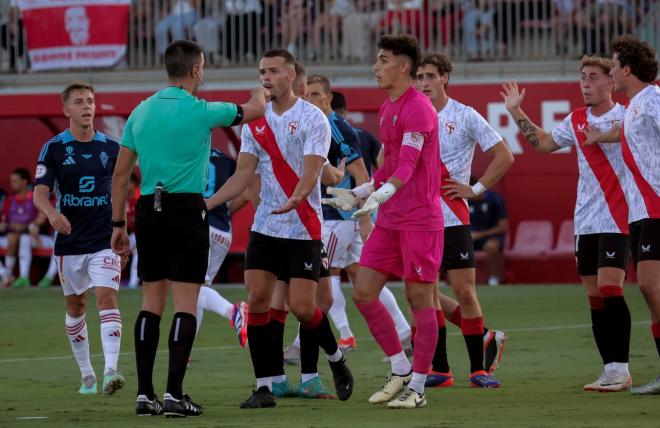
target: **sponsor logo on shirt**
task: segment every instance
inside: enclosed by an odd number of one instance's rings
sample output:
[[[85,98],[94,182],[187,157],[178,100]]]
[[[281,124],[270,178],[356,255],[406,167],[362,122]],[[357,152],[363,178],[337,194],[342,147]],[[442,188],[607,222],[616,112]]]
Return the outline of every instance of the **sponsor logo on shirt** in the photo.
[[[93,191],[95,187],[95,178],[92,176],[84,176],[80,178],[79,183],[79,192],[82,193],[89,193]]]
[[[75,165],[76,163],[72,156],[68,156],[63,162],[62,165]]]

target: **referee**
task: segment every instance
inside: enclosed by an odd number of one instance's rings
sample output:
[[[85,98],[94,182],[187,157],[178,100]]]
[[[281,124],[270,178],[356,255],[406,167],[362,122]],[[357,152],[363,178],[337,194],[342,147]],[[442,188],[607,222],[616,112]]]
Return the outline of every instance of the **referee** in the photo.
[[[182,384],[196,329],[196,307],[200,285],[204,283],[208,260],[209,236],[206,206],[202,196],[206,183],[207,166],[210,155],[210,130],[215,127],[226,127],[244,123],[262,117],[265,111],[267,91],[262,88],[253,89],[249,102],[242,105],[220,102],[207,102],[193,96],[203,84],[205,58],[202,48],[190,41],[179,40],[172,43],[165,52],[165,65],[170,85],[142,102],[133,110],[126,124],[112,182],[112,248],[118,255],[129,255],[130,247],[125,222],[125,205],[130,174],[137,160],[142,172],[141,195],[136,207],[136,236],[138,256],[138,273],[143,282],[143,304],[135,325],[135,346],[138,380],[137,415],[166,415],[170,418],[201,415],[203,409],[182,392]],[[162,405],[155,396],[152,380],[153,367],[160,334],[159,327],[171,284],[173,291],[174,315],[169,337],[169,365],[167,385]]]

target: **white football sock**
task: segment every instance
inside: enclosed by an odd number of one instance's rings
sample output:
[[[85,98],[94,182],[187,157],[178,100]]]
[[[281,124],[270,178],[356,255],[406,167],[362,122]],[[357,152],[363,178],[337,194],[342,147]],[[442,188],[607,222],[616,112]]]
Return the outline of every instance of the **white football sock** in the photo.
[[[56,258],[53,254],[53,256],[51,256],[49,266],[46,274],[45,277],[51,280],[54,279],[54,278],[57,273],[57,267]]]
[[[387,287],[383,287],[379,297],[380,300],[388,310],[394,320],[398,336],[400,340],[410,337],[411,333],[411,329],[409,324],[398,305],[395,297],[391,291]]]
[[[319,376],[317,371],[317,373],[301,373],[301,383],[304,383],[314,378]]]
[[[420,394],[423,394],[425,390],[424,389],[426,378],[428,375],[414,372],[413,371],[411,380],[408,385],[409,388]]]
[[[137,274],[138,259],[137,250],[133,248],[132,252],[131,263],[130,271],[129,284],[132,287],[136,287],[139,283],[138,272]]]
[[[67,313],[65,317],[65,328],[70,341],[73,353],[83,377],[90,376],[95,376],[91,363],[89,353],[89,345],[88,340],[87,327],[84,314],[79,317],[72,317]]]
[[[401,376],[406,375],[410,373],[412,367],[410,362],[403,351],[399,353],[391,356],[390,355],[391,370],[393,374]]]
[[[203,310],[211,311],[228,319],[231,319],[233,310],[233,304],[220,295],[215,289],[207,286],[202,286],[199,293],[200,297],[204,296],[203,302],[204,302]],[[198,309],[199,307],[199,299],[198,301]]]
[[[15,268],[16,257],[7,255],[6,257],[5,255],[5,268],[4,279],[8,279],[12,277],[13,276],[14,266]]]
[[[104,374],[111,370],[117,371],[117,363],[120,350],[121,341],[122,323],[120,313],[118,309],[99,310],[100,320],[101,324],[100,325],[102,344],[105,362]]]
[[[263,386],[267,386],[270,392],[271,391],[272,393],[272,386],[273,380],[272,382],[272,377],[266,377],[264,378],[257,378],[256,381],[256,385],[257,389],[258,389]]]
[[[25,234],[20,237],[18,252],[19,268],[19,276],[22,277],[29,278],[30,267],[32,260],[32,244],[30,235]]]
[[[333,304],[329,311],[329,315],[338,331],[339,330],[341,339],[346,339],[352,337],[353,334],[350,328],[346,310],[346,302],[341,286],[341,278],[338,276],[331,276],[331,282],[333,298]]]

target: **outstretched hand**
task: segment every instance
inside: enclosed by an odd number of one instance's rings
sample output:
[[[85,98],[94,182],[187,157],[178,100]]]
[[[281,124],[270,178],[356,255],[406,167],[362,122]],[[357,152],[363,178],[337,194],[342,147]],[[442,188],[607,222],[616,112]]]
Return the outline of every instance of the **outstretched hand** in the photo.
[[[505,103],[505,105],[508,110],[520,108],[526,94],[526,90],[519,91],[516,81],[512,80],[513,81],[505,82],[502,86],[504,92],[500,92],[500,94]]]

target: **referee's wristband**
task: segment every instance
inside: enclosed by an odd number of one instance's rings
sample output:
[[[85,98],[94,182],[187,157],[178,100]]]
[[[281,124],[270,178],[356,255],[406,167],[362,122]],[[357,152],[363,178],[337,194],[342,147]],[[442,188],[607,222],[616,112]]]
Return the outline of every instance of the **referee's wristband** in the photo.
[[[477,183],[470,187],[475,195],[478,196],[482,194],[487,190],[485,186],[480,182],[478,181]]]
[[[126,225],[126,221],[125,220],[121,220],[115,221],[116,220],[111,220],[111,226],[114,228],[120,228],[125,226]]]

